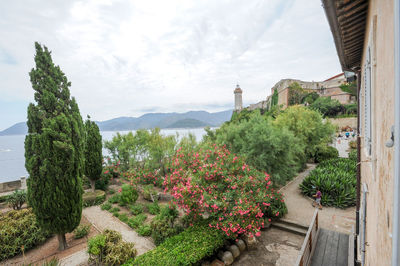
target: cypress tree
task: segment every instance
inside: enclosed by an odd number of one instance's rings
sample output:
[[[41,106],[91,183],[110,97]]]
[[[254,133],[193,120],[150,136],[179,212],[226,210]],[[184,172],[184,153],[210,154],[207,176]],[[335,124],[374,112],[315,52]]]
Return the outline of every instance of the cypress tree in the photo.
[[[25,139],[25,166],[29,174],[28,185],[28,200],[35,214],[39,226],[53,233],[57,234],[59,242],[59,249],[63,251],[66,247],[65,233],[73,231],[80,223],[82,211],[82,188],[84,129],[83,122],[75,99],[70,97],[69,88],[71,84],[59,66],[55,66],[52,60],[50,51],[36,42],[35,44],[36,54],[34,59],[36,67],[29,73],[32,86],[35,92],[34,97],[36,104],[30,103],[28,107],[28,134]]]
[[[99,129],[96,123],[90,120],[89,116],[85,123],[86,136],[85,155],[85,175],[90,181],[93,193],[95,190],[95,181],[101,177],[102,169],[102,138],[100,134]]]

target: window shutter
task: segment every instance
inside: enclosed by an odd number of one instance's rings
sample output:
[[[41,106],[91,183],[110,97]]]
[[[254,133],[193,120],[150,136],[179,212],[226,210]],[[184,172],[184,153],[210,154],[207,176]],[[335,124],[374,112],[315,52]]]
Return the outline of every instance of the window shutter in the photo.
[[[365,80],[364,85],[364,118],[365,122],[364,133],[364,138],[365,146],[367,149],[368,155],[371,155],[371,60],[370,47],[368,47],[367,51],[365,68],[364,69],[364,76]]]

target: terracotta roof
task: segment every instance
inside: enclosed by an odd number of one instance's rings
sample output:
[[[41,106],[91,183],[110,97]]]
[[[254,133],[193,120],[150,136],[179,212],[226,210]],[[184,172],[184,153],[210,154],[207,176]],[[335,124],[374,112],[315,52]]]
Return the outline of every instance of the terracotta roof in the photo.
[[[323,81],[328,81],[334,79],[343,75],[345,74],[343,73],[339,73],[341,74],[338,74]]]
[[[242,91],[240,87],[238,86],[240,85],[237,85],[234,91],[234,93],[242,93]]]
[[[354,71],[360,69],[361,60],[365,35],[367,12],[368,14],[368,0],[322,0],[323,6],[332,32],[340,62],[343,70]]]

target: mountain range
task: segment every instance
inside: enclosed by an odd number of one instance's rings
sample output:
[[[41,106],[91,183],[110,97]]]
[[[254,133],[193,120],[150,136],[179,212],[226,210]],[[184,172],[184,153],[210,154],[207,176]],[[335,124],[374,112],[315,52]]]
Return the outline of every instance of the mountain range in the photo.
[[[232,115],[232,110],[226,110],[226,111],[211,113],[204,111],[191,111],[184,113],[151,113],[145,114],[139,117],[120,117],[104,121],[95,121],[99,127],[100,131],[120,131],[142,129],[148,129],[157,127],[162,128],[199,128],[207,126],[214,127],[219,126],[226,121],[230,120]],[[27,127],[26,122],[20,122],[0,132],[0,136],[11,135],[22,135],[27,133]]]

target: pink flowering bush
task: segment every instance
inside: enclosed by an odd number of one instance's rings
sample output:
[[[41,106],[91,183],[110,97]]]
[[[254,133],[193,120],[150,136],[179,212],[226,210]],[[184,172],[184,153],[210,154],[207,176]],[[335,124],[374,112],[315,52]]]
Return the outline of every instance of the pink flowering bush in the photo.
[[[178,149],[171,165],[171,174],[166,176],[164,182],[165,190],[172,194],[175,202],[179,207],[185,210],[186,214],[196,219],[209,216],[210,220],[209,226],[223,231],[229,237],[235,237],[240,234],[259,235],[260,228],[264,226],[265,217],[276,218],[283,216],[287,211],[281,195],[272,189],[269,175],[256,170],[247,165],[242,158],[237,156],[224,147],[214,146],[197,152],[188,152]]]
[[[163,183],[163,178],[160,174],[160,170],[152,170],[144,168],[143,169],[137,168],[135,168],[123,174],[129,180],[130,180],[139,184],[148,185],[150,184],[158,187],[162,187]]]

